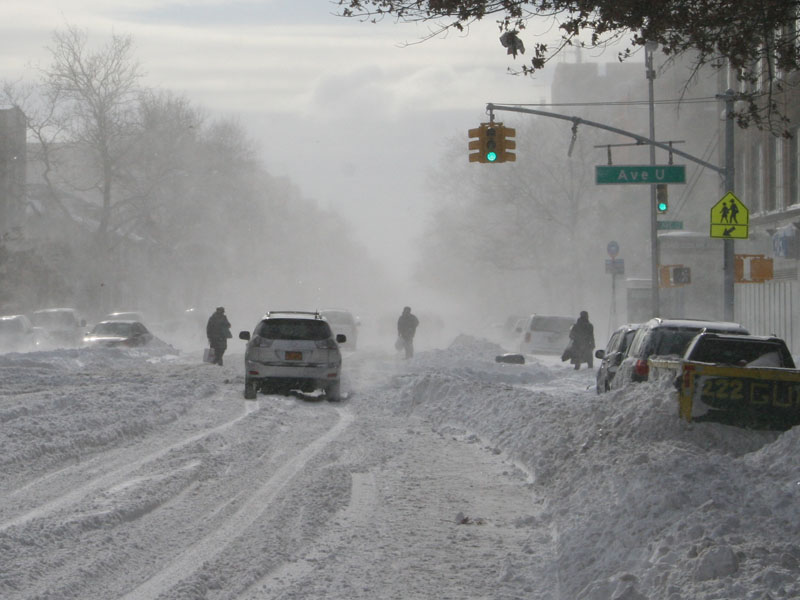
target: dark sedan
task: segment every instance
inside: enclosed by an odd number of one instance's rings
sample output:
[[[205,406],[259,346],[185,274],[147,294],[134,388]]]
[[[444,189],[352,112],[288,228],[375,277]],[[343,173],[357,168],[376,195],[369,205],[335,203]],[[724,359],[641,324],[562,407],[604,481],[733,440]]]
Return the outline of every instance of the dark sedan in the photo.
[[[84,341],[87,346],[112,347],[134,347],[147,345],[153,340],[153,336],[142,323],[136,321],[114,320],[107,320],[96,324],[88,334],[84,337]]]

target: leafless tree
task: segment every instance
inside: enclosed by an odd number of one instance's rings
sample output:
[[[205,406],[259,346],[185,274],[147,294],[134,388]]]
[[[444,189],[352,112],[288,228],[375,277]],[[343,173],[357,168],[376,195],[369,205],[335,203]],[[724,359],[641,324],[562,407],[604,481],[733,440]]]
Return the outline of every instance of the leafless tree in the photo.
[[[64,141],[85,154],[90,170],[77,185],[87,190],[97,190],[101,197],[98,232],[101,241],[107,246],[115,201],[114,189],[121,166],[129,149],[138,82],[141,76],[139,65],[133,55],[133,42],[131,36],[114,34],[105,46],[96,50],[90,49],[87,34],[74,26],[68,24],[64,29],[55,31],[50,51],[51,63],[45,71],[47,89],[52,98],[57,99],[66,128]]]

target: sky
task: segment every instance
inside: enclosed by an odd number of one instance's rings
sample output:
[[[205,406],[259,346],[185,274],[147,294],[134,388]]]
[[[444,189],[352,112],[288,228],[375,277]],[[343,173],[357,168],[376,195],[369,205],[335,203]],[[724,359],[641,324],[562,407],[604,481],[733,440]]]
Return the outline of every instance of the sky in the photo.
[[[144,0],[5,0],[0,6],[0,79],[35,78],[37,65],[47,66],[52,32],[69,24],[88,31],[91,43],[105,44],[112,33],[132,35],[144,76],[142,85],[184,95],[214,116],[238,119],[260,150],[269,173],[291,178],[310,199],[345,216],[369,251],[390,268],[409,274],[416,245],[435,200],[425,184],[444,149],[463,142],[466,161],[466,130],[486,120],[485,103],[525,103],[547,101],[549,69],[534,78],[509,75],[508,68],[519,68],[523,61],[510,58],[500,44],[495,20],[490,18],[464,35],[454,34],[417,44],[429,31],[425,25],[388,23],[372,24],[335,16],[338,5],[327,0],[180,1]]]

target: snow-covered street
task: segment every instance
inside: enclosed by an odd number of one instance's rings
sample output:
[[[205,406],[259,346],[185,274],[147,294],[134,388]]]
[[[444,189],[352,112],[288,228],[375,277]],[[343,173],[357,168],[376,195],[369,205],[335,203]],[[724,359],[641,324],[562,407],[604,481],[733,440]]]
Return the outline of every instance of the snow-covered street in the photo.
[[[800,427],[783,433],[679,422],[672,393],[647,384],[598,397],[592,370],[575,371],[555,358],[529,357],[525,366],[495,363],[503,348],[485,340],[460,335],[446,349],[421,351],[409,362],[368,345],[344,357],[343,403],[329,403],[312,396],[243,398],[242,356],[232,351],[223,368],[201,363],[200,356],[170,350],[70,350],[0,355],[0,596],[7,600],[61,600],[395,598],[512,599],[754,599],[800,598]]]

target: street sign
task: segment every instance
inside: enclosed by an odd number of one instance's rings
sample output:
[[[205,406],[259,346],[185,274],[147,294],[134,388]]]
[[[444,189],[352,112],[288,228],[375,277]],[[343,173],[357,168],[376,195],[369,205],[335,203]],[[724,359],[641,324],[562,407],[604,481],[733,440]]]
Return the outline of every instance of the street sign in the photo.
[[[650,184],[685,183],[685,165],[597,165],[596,170],[596,184]]]
[[[749,209],[731,192],[729,192],[711,208],[710,219],[710,237],[728,239],[747,239],[749,232]]]
[[[615,241],[610,241],[607,245],[607,252],[609,256],[613,259],[618,255],[619,251],[619,244]]]
[[[624,259],[619,259],[614,258],[610,259],[605,259],[605,272],[609,274],[620,275],[625,274]]]
[[[683,221],[657,221],[657,230],[683,230]]]

